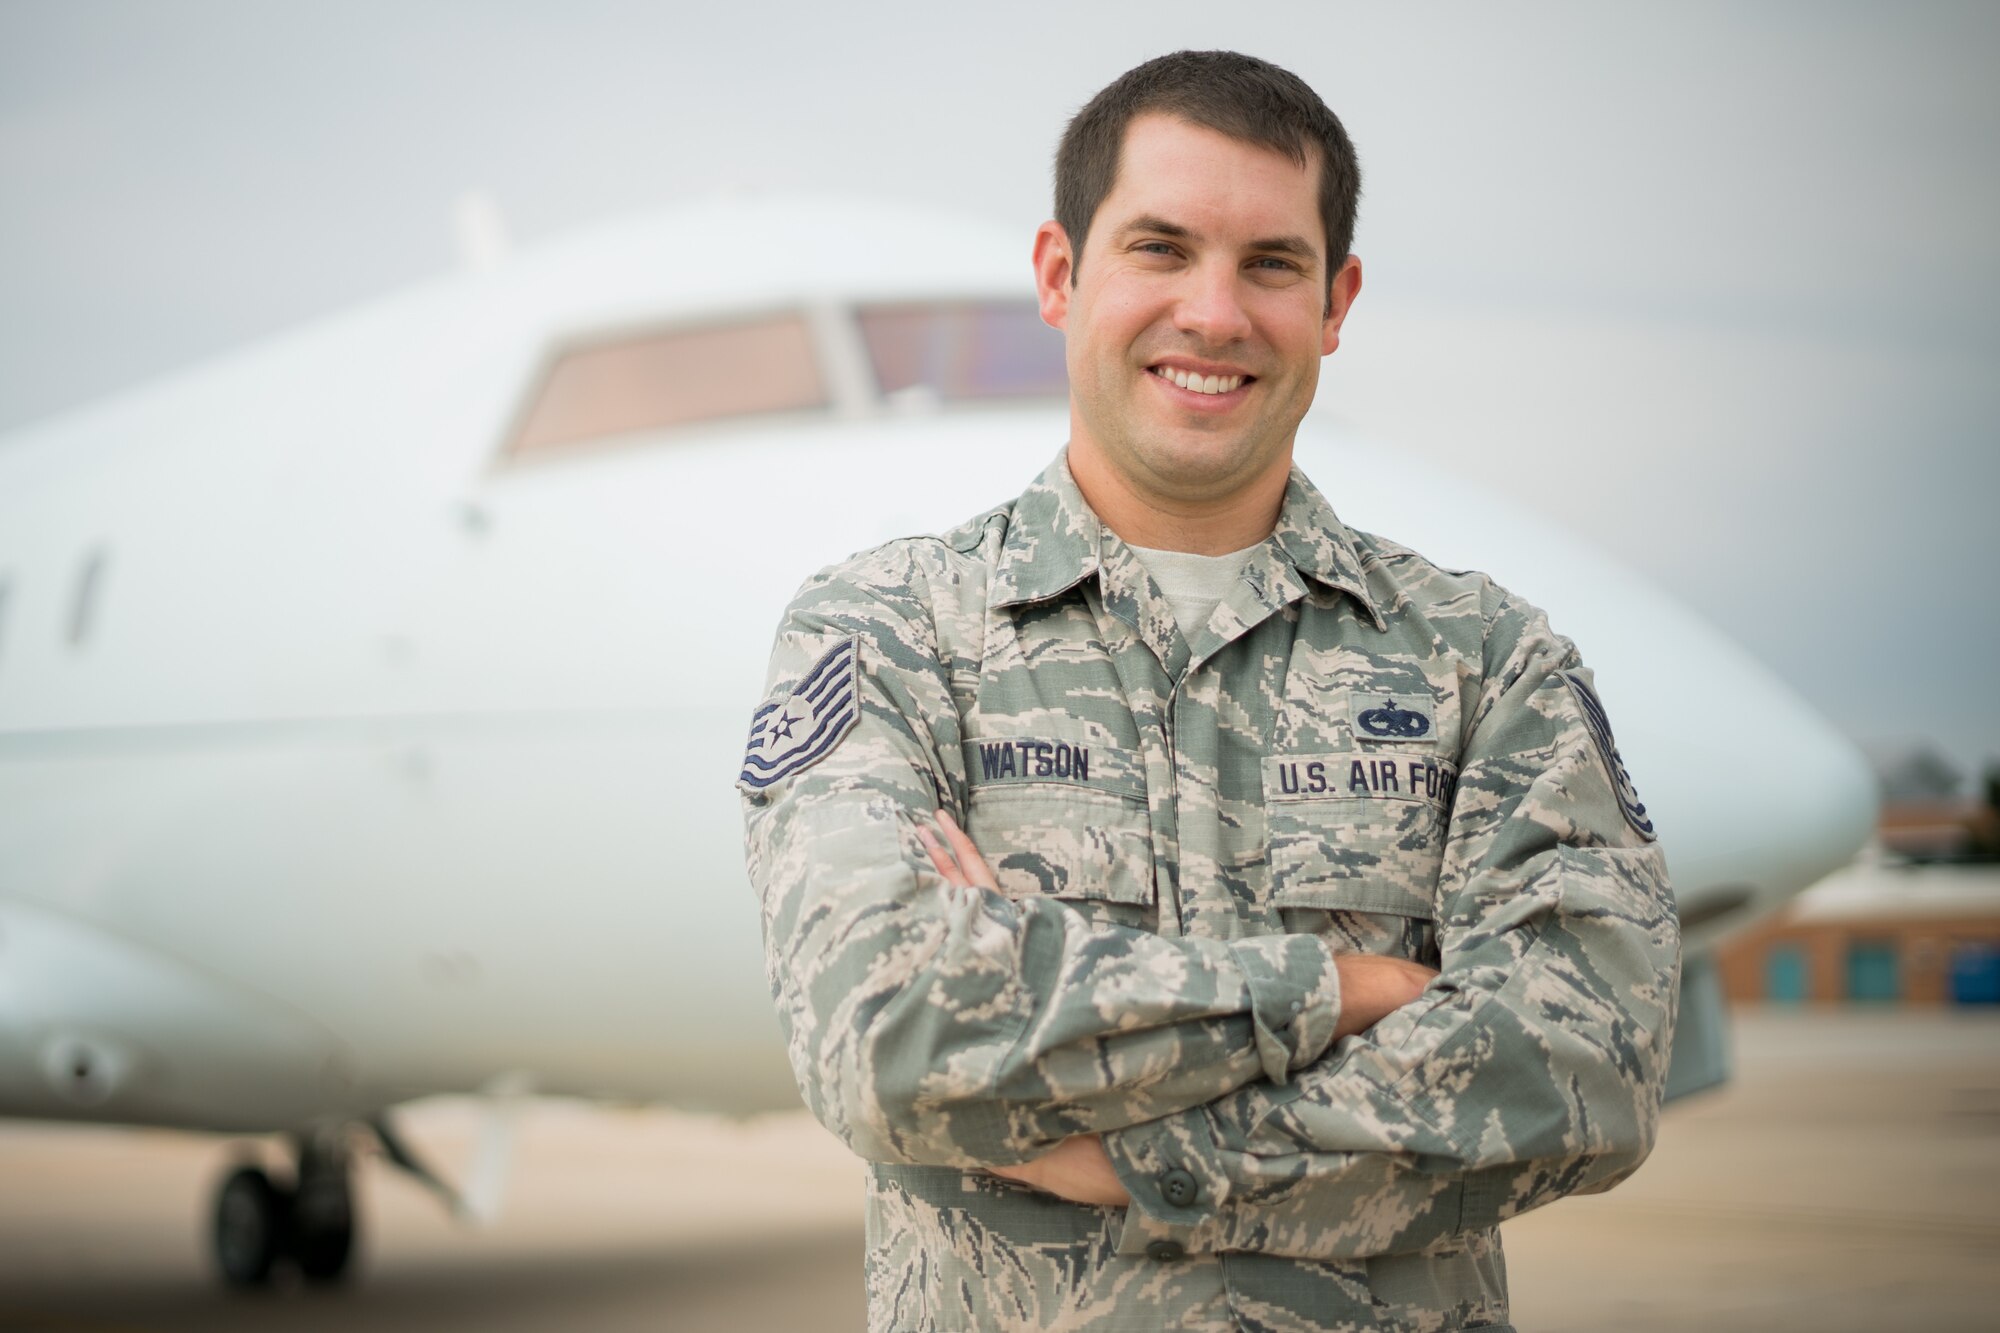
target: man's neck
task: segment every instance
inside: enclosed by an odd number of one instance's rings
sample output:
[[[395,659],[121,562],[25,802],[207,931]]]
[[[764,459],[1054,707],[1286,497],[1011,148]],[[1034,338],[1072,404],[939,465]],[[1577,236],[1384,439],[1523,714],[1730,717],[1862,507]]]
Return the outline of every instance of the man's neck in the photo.
[[[1081,494],[1102,522],[1129,545],[1212,556],[1232,553],[1264,541],[1276,527],[1289,479],[1289,466],[1277,468],[1226,496],[1196,499],[1160,495],[1142,489],[1092,452],[1072,449],[1068,458],[1071,474]]]

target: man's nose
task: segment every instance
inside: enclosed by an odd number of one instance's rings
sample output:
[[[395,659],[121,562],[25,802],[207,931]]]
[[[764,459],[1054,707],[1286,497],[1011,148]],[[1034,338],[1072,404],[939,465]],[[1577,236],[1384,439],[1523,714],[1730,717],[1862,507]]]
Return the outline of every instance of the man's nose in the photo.
[[[1195,265],[1188,271],[1176,310],[1176,325],[1181,331],[1195,335],[1211,345],[1221,345],[1246,338],[1251,330],[1250,320],[1242,302],[1241,277],[1233,264],[1207,263]]]

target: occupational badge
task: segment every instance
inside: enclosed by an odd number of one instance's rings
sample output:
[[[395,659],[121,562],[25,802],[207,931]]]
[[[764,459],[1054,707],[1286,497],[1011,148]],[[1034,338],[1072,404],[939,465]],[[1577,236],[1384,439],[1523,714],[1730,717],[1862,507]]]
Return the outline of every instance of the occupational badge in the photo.
[[[1435,737],[1434,703],[1429,697],[1387,692],[1377,694],[1356,692],[1350,695],[1351,719],[1356,739],[1378,741],[1429,741]]]

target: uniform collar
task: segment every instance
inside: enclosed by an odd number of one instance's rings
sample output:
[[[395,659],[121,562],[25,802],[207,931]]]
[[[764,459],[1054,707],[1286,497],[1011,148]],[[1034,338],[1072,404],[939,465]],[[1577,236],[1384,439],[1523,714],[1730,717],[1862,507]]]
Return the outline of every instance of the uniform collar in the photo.
[[[994,575],[995,606],[1006,607],[1051,599],[1068,591],[1104,566],[1106,544],[1117,541],[1084,499],[1068,469],[1066,448],[1015,502]],[[1260,570],[1273,568],[1283,585],[1258,589],[1259,597],[1286,603],[1304,594],[1306,579],[1350,595],[1379,631],[1388,627],[1366,587],[1352,534],[1309,480],[1294,466],[1279,519],[1269,541],[1273,561],[1254,560],[1245,575],[1254,579]]]
[[[1270,540],[1284,559],[1299,575],[1351,596],[1380,632],[1387,630],[1387,623],[1367,587],[1353,532],[1339,520],[1333,509],[1304,473],[1293,465],[1280,517]]]
[[[1051,599],[1069,590],[1100,567],[1100,547],[1109,533],[1083,498],[1068,469],[1066,447],[1014,503],[994,576],[995,604],[1002,607]]]

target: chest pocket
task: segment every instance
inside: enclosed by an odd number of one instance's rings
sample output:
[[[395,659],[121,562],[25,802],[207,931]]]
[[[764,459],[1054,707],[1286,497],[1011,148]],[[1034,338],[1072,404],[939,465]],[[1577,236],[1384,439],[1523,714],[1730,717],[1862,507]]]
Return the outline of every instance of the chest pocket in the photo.
[[[1287,754],[1265,758],[1264,777],[1272,901],[1277,906],[1434,918],[1436,885],[1446,824],[1457,779],[1456,767],[1435,755],[1354,752]]]
[[[1015,899],[1042,896],[1077,902],[1115,903],[1150,908],[1154,901],[1152,843],[1141,756],[1103,746],[1015,738],[972,741],[965,746],[971,783],[967,831],[991,867],[1001,890]],[[1106,918],[1124,921],[1127,914],[1113,914]]]

